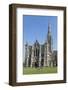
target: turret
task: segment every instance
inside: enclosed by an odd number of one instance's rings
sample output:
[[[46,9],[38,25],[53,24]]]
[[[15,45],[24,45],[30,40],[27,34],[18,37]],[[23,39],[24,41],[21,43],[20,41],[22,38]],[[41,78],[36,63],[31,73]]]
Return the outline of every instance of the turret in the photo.
[[[25,46],[25,66],[29,67],[28,66],[29,58],[29,52],[28,43],[26,43]]]

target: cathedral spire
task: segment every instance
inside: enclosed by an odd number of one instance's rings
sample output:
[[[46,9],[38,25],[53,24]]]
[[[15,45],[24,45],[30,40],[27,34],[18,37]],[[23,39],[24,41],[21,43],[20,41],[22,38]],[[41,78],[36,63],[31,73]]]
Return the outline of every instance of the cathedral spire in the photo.
[[[49,46],[47,47],[49,47],[49,51],[51,51],[51,43],[52,45],[51,41],[52,42],[51,38],[52,40],[51,33],[51,23],[49,21],[48,26],[48,31],[47,38],[47,42]]]
[[[48,22],[48,33],[51,33],[51,24],[52,23]]]
[[[47,38],[51,37],[51,24],[52,23],[48,22],[48,31]]]

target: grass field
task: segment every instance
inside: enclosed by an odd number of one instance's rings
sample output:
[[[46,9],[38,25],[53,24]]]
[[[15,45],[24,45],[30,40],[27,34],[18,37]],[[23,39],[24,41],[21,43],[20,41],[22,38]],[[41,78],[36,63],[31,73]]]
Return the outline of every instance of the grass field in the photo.
[[[33,68],[27,67],[29,68],[24,67],[23,72],[23,74],[27,74],[25,75],[30,74],[42,74],[53,73],[57,73],[57,67],[47,67],[37,68]]]

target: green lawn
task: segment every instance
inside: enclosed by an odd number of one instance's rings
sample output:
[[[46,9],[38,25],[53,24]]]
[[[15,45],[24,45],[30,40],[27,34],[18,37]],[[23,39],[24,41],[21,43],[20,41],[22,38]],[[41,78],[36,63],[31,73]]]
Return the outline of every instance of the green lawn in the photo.
[[[46,67],[38,68],[34,68],[26,67],[28,68],[24,67],[23,72],[23,74],[27,74],[25,75],[30,74],[39,74],[52,73],[57,73],[57,67]]]

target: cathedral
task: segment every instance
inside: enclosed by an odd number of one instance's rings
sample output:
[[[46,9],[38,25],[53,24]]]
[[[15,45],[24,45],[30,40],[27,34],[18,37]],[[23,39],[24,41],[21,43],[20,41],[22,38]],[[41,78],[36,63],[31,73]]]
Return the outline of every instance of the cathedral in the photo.
[[[49,22],[48,27],[47,39],[44,43],[44,44],[41,45],[38,41],[37,39],[33,45],[29,45],[27,42],[25,45],[25,54],[24,67],[56,67],[57,65],[57,50],[53,50],[52,46],[53,47],[52,39],[51,30],[51,25]]]

